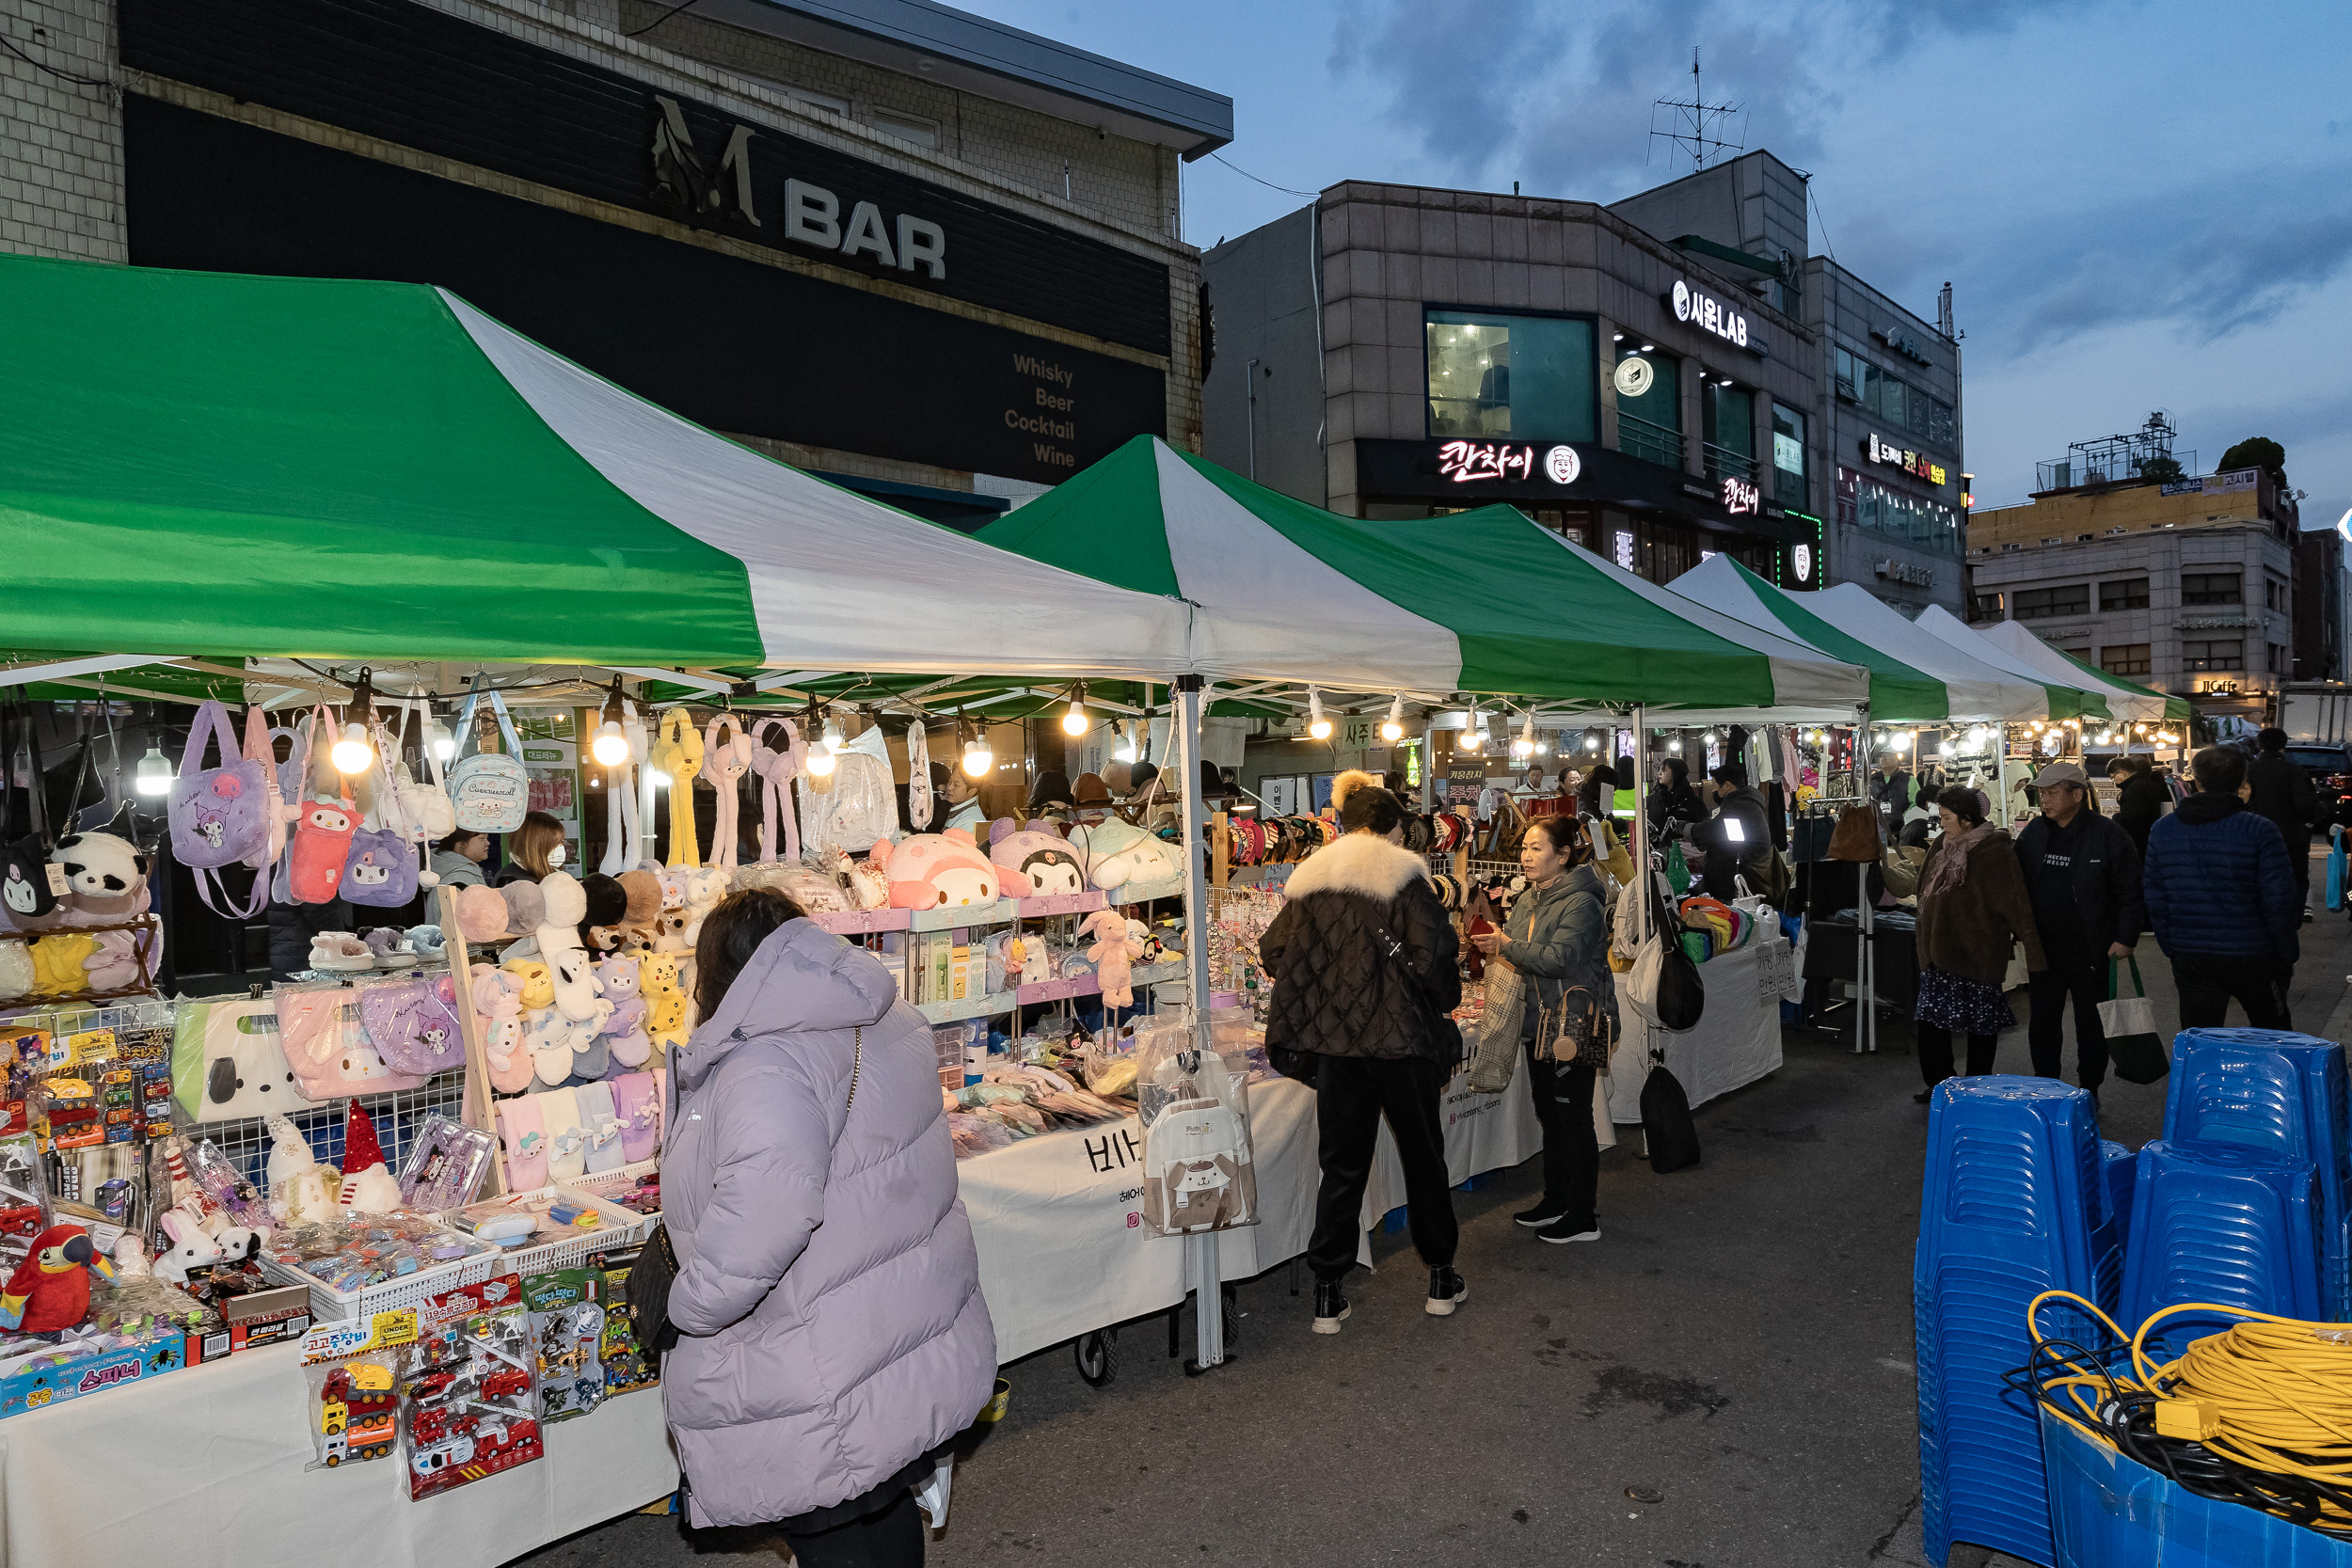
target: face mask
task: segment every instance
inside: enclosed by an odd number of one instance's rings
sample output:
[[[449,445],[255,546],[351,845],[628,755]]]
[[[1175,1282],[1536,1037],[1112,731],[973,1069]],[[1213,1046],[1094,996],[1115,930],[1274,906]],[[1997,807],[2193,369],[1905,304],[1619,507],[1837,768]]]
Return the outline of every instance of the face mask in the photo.
[[[550,870],[560,869],[565,863],[567,856],[566,850],[561,844],[549,850],[547,857],[547,863]]]

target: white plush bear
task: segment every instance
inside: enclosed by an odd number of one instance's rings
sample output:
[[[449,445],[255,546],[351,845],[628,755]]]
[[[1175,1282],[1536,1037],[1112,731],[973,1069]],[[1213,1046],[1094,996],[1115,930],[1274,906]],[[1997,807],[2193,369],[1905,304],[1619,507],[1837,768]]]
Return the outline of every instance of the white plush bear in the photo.
[[[535,1075],[546,1085],[559,1085],[571,1075],[573,1059],[573,1021],[566,1019],[559,1009],[551,1006],[544,1009],[526,1009],[523,1015],[525,1022],[524,1047],[528,1050]]]

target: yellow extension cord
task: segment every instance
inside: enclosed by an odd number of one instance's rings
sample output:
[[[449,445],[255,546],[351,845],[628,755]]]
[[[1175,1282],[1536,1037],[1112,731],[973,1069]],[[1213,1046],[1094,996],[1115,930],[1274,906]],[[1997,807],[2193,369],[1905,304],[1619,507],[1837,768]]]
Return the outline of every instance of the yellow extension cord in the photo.
[[[2114,1387],[2156,1395],[2158,1431],[2165,1435],[2194,1438],[2210,1451],[2250,1469],[2343,1487],[2352,1486],[2352,1326],[2305,1322],[2219,1304],[2181,1302],[2153,1312],[2129,1338],[2135,1377],[2115,1376]],[[2195,1340],[2173,1361],[2155,1366],[2146,1354],[2145,1342],[2153,1327],[2169,1317],[2190,1312],[2217,1312],[2245,1319],[2222,1333]],[[2090,1438],[2112,1448],[2091,1413],[2109,1389],[2108,1378],[2078,1373],[2044,1380],[2044,1391],[2060,1389],[2089,1421],[2056,1412]],[[2072,1291],[2044,1291],[2027,1305],[2028,1328],[2038,1347],[2043,1340],[2037,1316],[2044,1302],[2064,1300],[2097,1318],[2122,1341],[2128,1337],[2101,1308]],[[2352,1513],[2322,1500],[2320,1528],[2352,1531]]]

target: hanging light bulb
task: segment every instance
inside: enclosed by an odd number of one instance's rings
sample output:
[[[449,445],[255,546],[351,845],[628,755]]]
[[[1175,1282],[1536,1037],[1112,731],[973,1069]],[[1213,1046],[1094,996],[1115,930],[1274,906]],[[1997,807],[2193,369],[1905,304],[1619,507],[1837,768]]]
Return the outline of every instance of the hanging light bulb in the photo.
[[[135,791],[143,797],[161,797],[168,792],[173,774],[172,766],[151,738],[150,747],[135,766]]]
[[[1513,743],[1512,750],[1514,757],[1523,761],[1534,754],[1537,748],[1534,717],[1532,711],[1526,717],[1520,734]]]
[[[1332,725],[1323,709],[1319,692],[1314,687],[1310,686],[1308,694],[1310,703],[1310,719],[1307,732],[1310,737],[1318,741],[1327,740],[1332,733]]]
[[[1062,726],[1066,734],[1073,736],[1080,736],[1087,734],[1090,726],[1084,705],[1085,687],[1082,681],[1075,687],[1069,709],[1062,720]]]
[[[1588,752],[1597,752],[1599,748],[1599,741],[1597,736],[1588,733],[1586,736],[1584,749]]]
[[[373,721],[371,673],[363,667],[346,712],[346,726],[330,749],[330,760],[340,771],[349,776],[363,773],[374,764],[375,753],[367,737],[367,728]]]
[[[602,721],[591,746],[591,754],[596,763],[608,768],[621,766],[629,760],[630,752],[629,743],[621,727],[623,699],[620,677],[616,675],[603,708]]]
[[[1675,754],[1680,754],[1683,749],[1683,742],[1678,735],[1669,740],[1668,751]]]
[[[1460,749],[1473,752],[1479,752],[1483,747],[1485,740],[1485,717],[1474,705],[1469,711],[1468,720],[1459,743]]]
[[[845,741],[838,720],[828,714],[823,719],[818,741],[808,748],[805,768],[813,777],[823,778],[831,776],[836,766],[836,752]]]
[[[1389,714],[1380,726],[1380,736],[1384,741],[1392,744],[1402,740],[1404,736],[1404,704],[1401,692],[1393,698]]]

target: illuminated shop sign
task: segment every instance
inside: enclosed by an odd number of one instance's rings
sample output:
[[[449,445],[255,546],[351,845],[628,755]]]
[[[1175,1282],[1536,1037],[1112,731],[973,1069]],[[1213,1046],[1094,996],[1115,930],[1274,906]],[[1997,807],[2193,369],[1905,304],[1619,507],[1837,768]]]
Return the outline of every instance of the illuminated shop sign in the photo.
[[[1800,543],[1789,547],[1788,558],[1794,585],[1807,588],[1812,584],[1816,563],[1816,554],[1813,546],[1809,544]]]
[[[1446,441],[1439,450],[1438,474],[1455,483],[1531,479],[1538,467],[1554,484],[1572,484],[1581,473],[1581,460],[1573,448],[1565,444],[1554,444],[1545,451],[1533,444],[1460,441]]]
[[[1761,511],[1761,488],[1752,482],[1734,476],[1725,476],[1721,483],[1720,502],[1726,512],[1735,515],[1756,515]]]
[[[1886,441],[1872,432],[1864,444],[1868,461],[1894,467],[1940,487],[1947,483],[1948,470],[1924,454]]]
[[[1678,278],[1666,299],[1677,321],[1691,324],[1741,348],[1750,348],[1750,325],[1747,316],[1724,301]]]
[[[1934,578],[1933,569],[1907,563],[1889,557],[1875,562],[1875,575],[1900,583],[1926,588],[1932,587]]]

